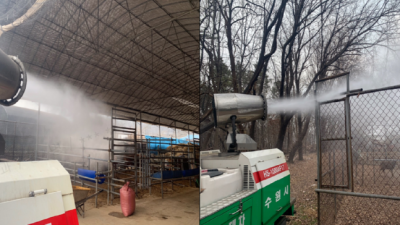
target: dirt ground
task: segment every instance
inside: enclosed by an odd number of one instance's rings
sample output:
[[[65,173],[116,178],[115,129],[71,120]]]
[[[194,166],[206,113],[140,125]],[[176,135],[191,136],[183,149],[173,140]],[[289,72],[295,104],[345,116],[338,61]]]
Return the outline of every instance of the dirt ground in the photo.
[[[348,225],[357,224],[400,224],[400,214],[398,210],[400,203],[394,200],[365,198],[346,196],[337,196],[337,215],[335,220],[335,204],[333,196],[325,194],[323,206],[321,208],[321,215],[323,223]],[[297,213],[293,216],[287,217],[291,220],[287,224],[294,225],[302,225],[317,224],[317,195],[315,191],[317,184],[315,180],[317,177],[317,158],[316,153],[304,155],[304,161],[296,161],[292,164],[288,164],[291,175],[291,197],[296,197],[295,209]],[[354,188],[356,192],[366,193],[381,194],[392,196],[400,196],[400,189],[398,188],[400,184],[400,174],[398,170],[394,170],[393,175],[388,171],[386,172],[380,171],[379,165],[374,167],[370,165],[360,166],[355,166],[354,181]]]
[[[308,225],[317,224],[317,195],[315,191],[317,184],[315,180],[317,177],[317,158],[316,153],[312,153],[304,155],[304,161],[296,161],[292,164],[288,164],[291,175],[291,197],[295,197],[296,201],[295,205],[296,215],[287,217],[291,220],[287,224],[294,225]]]
[[[175,181],[173,184],[173,192],[171,189],[171,183],[164,184],[164,199],[161,198],[160,185],[155,185],[152,189],[152,194],[150,195],[148,190],[138,190],[138,198],[136,198],[136,209],[134,214],[128,217],[123,216],[119,203],[119,198],[114,199],[113,204],[107,205],[107,194],[103,192],[98,196],[98,208],[95,208],[94,199],[87,201],[85,205],[85,219],[78,215],[80,225],[84,225],[129,224],[176,224],[199,224],[199,189],[197,189],[192,181],[189,188],[189,181],[185,180],[186,181]],[[92,190],[90,194],[95,193]]]
[[[87,202],[86,207],[88,210],[84,219],[79,215],[80,224],[86,225],[99,224],[130,224],[135,221],[141,224],[198,224],[199,210],[199,189],[195,187],[194,181],[189,187],[189,181],[178,181],[174,183],[172,192],[170,183],[164,185],[164,199],[161,200],[160,185],[155,185],[152,189],[152,195],[150,195],[148,190],[138,190],[137,209],[134,215],[127,218],[122,217],[118,197],[114,201],[114,205],[107,207],[107,197],[106,193],[102,193],[98,200],[99,209],[94,208],[94,198]],[[291,175],[291,197],[296,197],[295,209],[297,213],[293,216],[288,216],[289,220],[288,225],[310,225],[317,224],[317,195],[315,191],[317,187],[317,158],[316,153],[304,154],[304,161],[296,161],[292,164],[288,164]],[[360,198],[347,196],[341,200],[342,207],[337,207],[338,213],[335,222],[331,221],[331,224],[399,224],[400,218],[400,214],[397,209],[399,205],[398,201],[390,200]],[[391,173],[379,171],[379,166],[375,168],[376,177],[373,174],[372,166],[364,165],[365,176],[363,176],[363,166],[358,166],[354,176],[355,190],[365,193],[375,193],[400,196],[399,181],[400,173],[395,169],[393,178]],[[321,212],[327,223],[326,218],[333,218],[335,208],[332,199],[326,198],[327,203],[324,205],[332,205]],[[375,191],[380,189],[380,193]]]

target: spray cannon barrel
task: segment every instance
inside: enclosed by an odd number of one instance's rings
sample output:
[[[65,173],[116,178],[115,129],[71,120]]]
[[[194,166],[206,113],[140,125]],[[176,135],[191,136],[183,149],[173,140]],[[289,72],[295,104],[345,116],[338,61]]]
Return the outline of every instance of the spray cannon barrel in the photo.
[[[234,118],[235,123],[243,123],[253,121],[259,119],[264,120],[267,116],[267,108],[266,99],[261,95],[253,95],[233,93],[229,93],[225,94],[214,94],[213,106],[214,118],[214,127],[224,127],[232,122],[231,116],[235,116],[237,118]]]
[[[10,106],[16,103],[23,95],[26,89],[27,77],[25,69],[21,61],[15,56],[9,56],[0,49],[0,105]]]

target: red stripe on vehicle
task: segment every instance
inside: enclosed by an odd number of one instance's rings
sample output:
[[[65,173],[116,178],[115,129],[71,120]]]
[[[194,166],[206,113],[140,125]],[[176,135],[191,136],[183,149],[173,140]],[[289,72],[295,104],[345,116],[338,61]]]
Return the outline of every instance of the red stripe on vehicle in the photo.
[[[73,210],[70,210],[65,213],[67,222],[68,225],[79,225],[78,216],[77,218],[77,213],[76,209],[71,209]]]
[[[55,216],[36,222],[29,224],[32,225],[49,225],[47,224],[56,225],[79,225],[76,209],[75,209],[67,211],[63,214]]]
[[[270,168],[260,171],[254,172],[253,175],[255,183],[258,183],[262,181],[266,180],[275,176],[283,172],[288,171],[288,167],[286,162],[284,163]]]

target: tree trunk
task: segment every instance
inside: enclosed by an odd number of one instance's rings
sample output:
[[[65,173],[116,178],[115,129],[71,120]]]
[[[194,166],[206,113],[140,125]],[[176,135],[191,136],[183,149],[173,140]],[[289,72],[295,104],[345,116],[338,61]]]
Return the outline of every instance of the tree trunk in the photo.
[[[280,128],[278,136],[277,145],[276,143],[276,148],[282,150],[284,140],[287,128],[292,117],[292,115],[288,115],[286,116],[282,114],[280,116]]]
[[[301,114],[299,113],[297,117],[298,127],[298,138],[300,139],[304,139],[304,137],[302,138],[300,137],[303,126],[303,122]],[[298,149],[299,155],[299,160],[302,161],[303,159],[303,147],[302,149],[303,144],[302,143],[299,147],[299,151]]]
[[[302,144],[303,146],[303,142],[299,148],[298,153],[299,151],[299,159],[300,161],[304,160],[303,157],[303,148]]]
[[[298,138],[293,146],[292,150],[290,152],[288,161],[289,163],[293,163],[294,162],[294,158],[297,151],[300,151],[301,147],[302,149],[302,144],[305,136],[306,136],[308,129],[311,116],[308,116],[306,119],[304,126],[300,133]]]
[[[205,134],[200,136],[201,141],[202,145],[201,146],[201,150],[207,150],[209,145],[210,139],[212,138],[210,138],[213,132],[214,131],[210,131],[206,133]]]

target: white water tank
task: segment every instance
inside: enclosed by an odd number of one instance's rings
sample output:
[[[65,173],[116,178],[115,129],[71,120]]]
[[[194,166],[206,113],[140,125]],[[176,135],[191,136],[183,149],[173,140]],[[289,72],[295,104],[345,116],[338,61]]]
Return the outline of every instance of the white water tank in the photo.
[[[203,207],[224,198],[236,193],[242,190],[243,188],[242,176],[241,172],[239,168],[235,169],[224,169],[220,168],[217,170],[224,173],[218,176],[212,177],[212,178],[208,175],[201,175],[200,185],[201,183],[201,189],[204,189],[200,197],[200,207]]]

